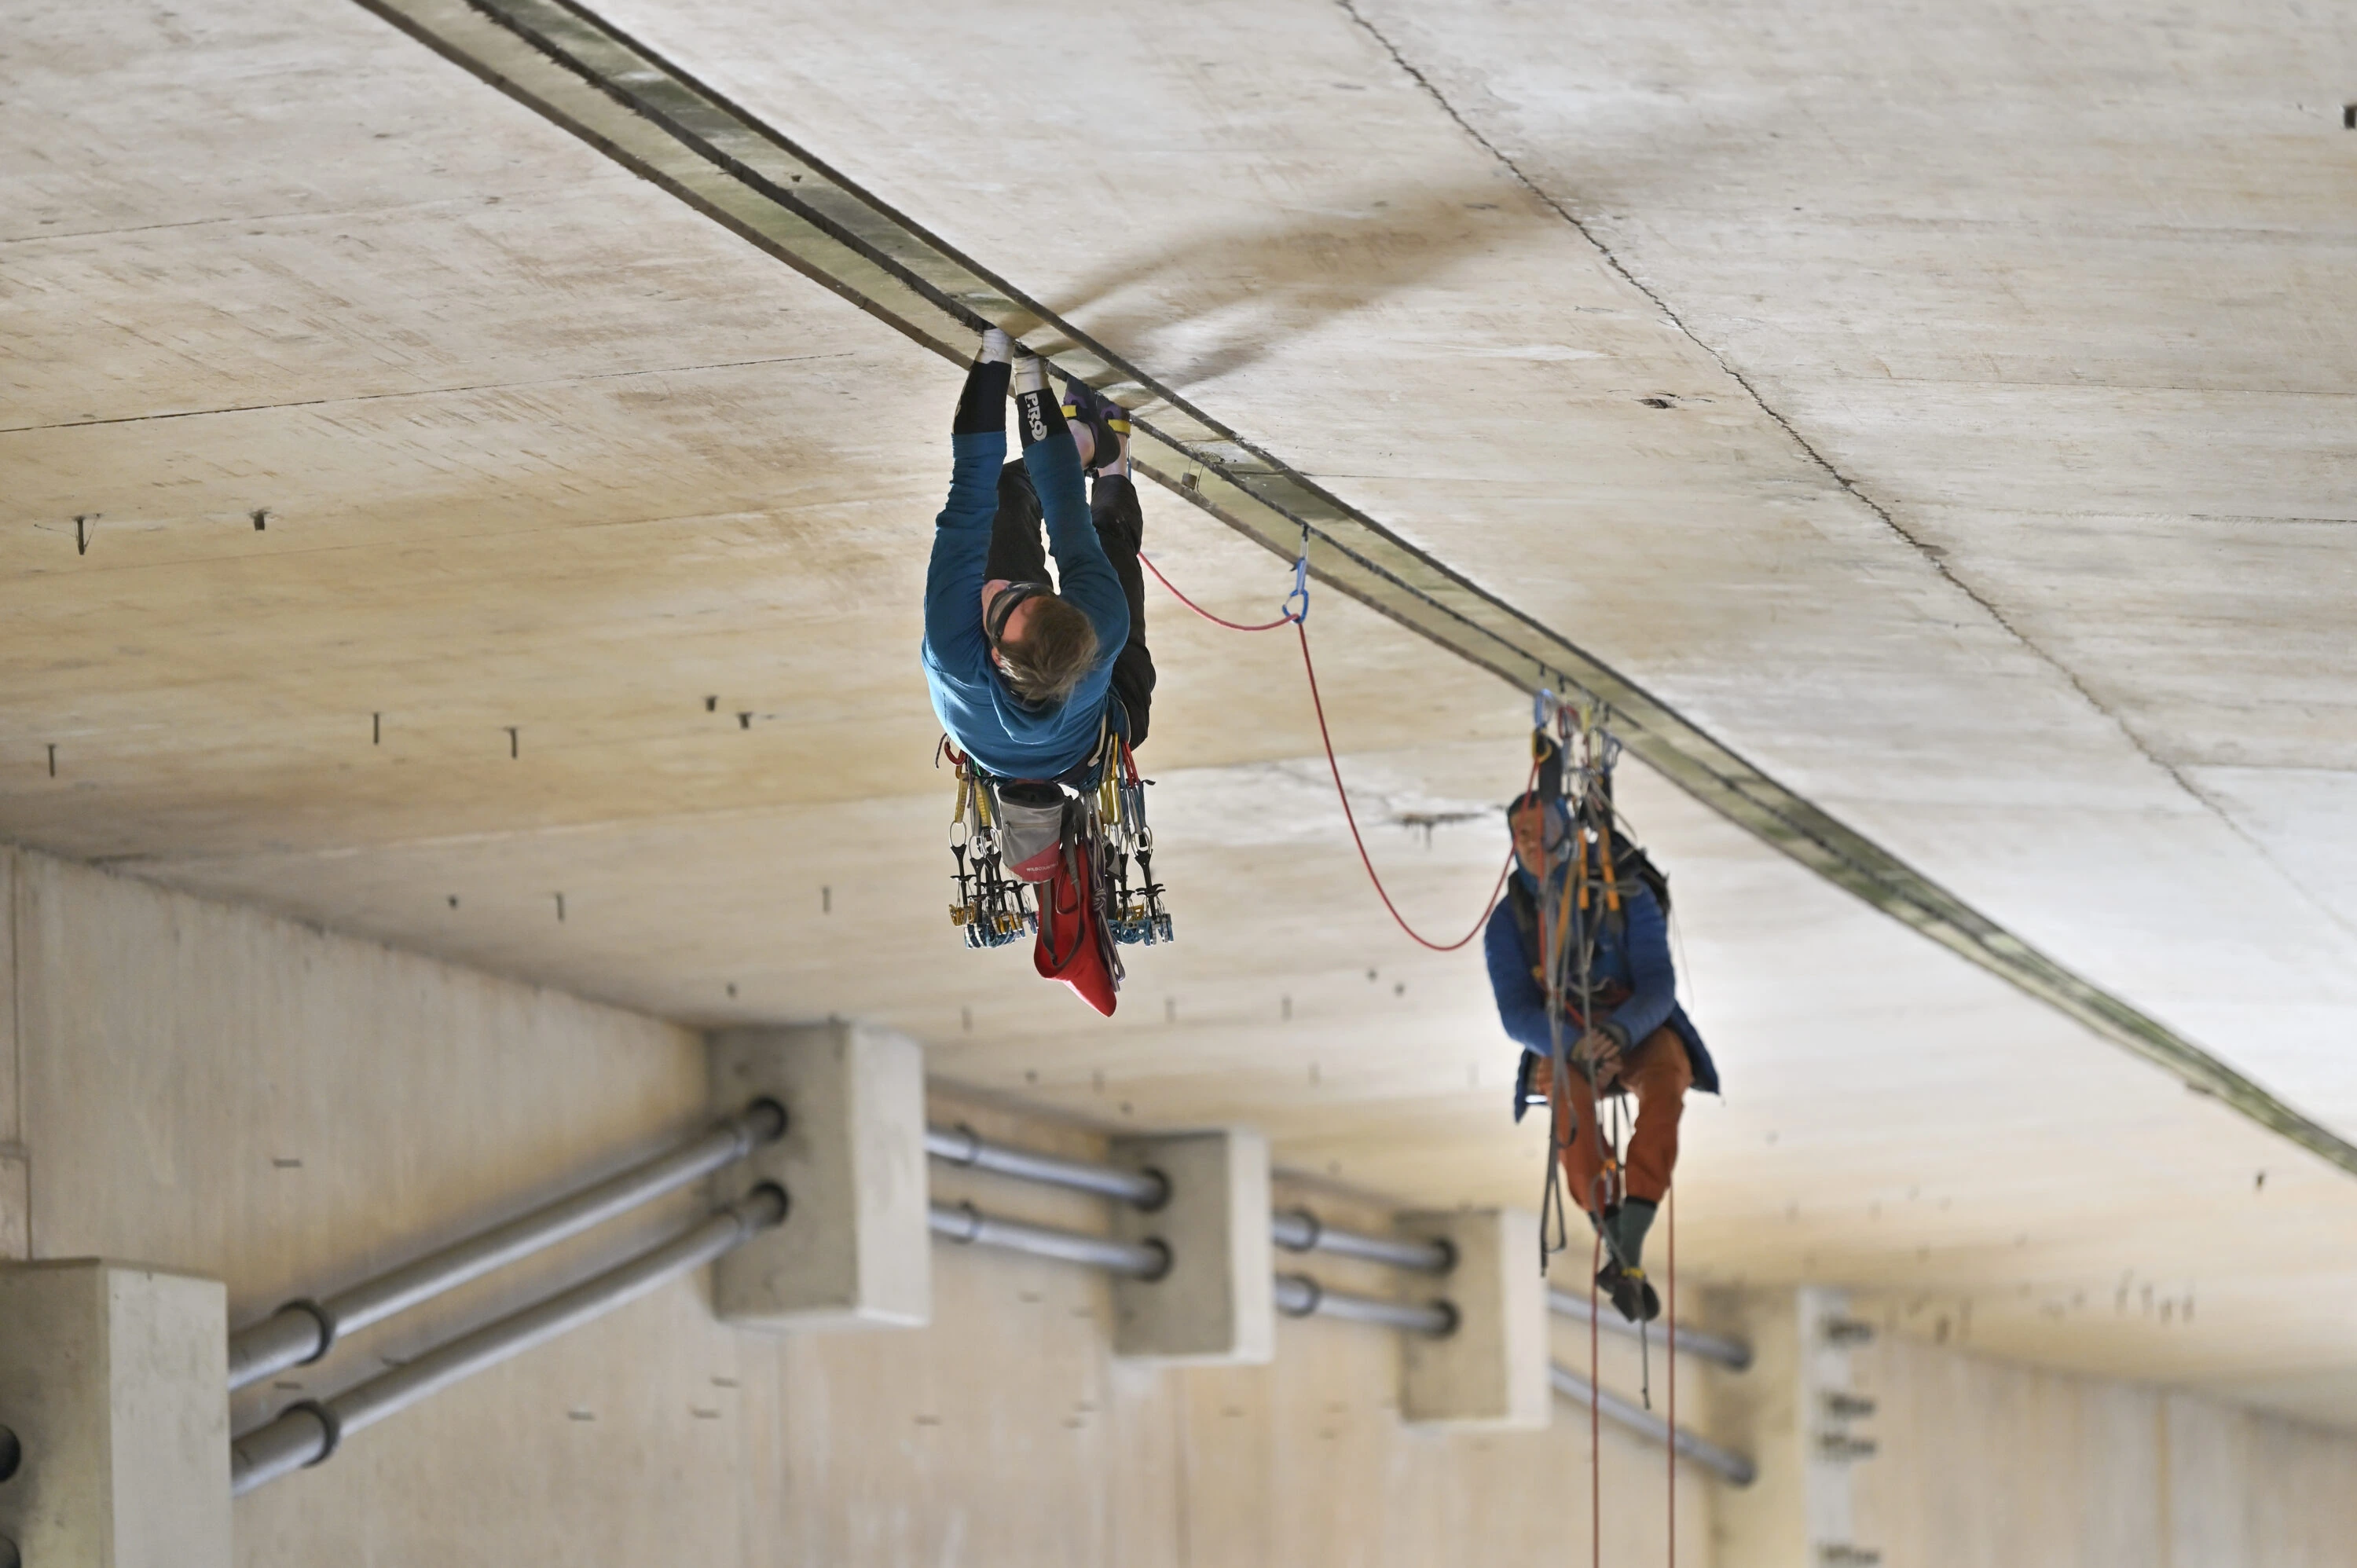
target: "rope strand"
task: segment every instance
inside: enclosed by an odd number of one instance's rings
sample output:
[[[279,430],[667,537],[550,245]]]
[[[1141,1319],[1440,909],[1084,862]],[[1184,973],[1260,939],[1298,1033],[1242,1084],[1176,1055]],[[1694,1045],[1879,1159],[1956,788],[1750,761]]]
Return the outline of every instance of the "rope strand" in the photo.
[[[1597,1231],[1592,1259],[1589,1312],[1590,1336],[1590,1403],[1592,1568],[1601,1568],[1600,1406],[1600,1370],[1598,1288],[1593,1276],[1602,1271],[1603,1237],[1600,1226]]]
[[[1402,930],[1419,945],[1437,952],[1450,952],[1464,948],[1481,933],[1496,907],[1512,868],[1514,856],[1511,844],[1480,917],[1463,937],[1445,944],[1429,940],[1411,927],[1394,905],[1372,865],[1344,787],[1324,713],[1307,638],[1306,626],[1297,625],[1309,689],[1325,752],[1349,829],[1362,864],[1383,904]],[[1532,778],[1537,776],[1534,763]]]
[[[1293,616],[1284,615],[1267,623],[1245,624],[1226,619],[1201,607],[1176,587],[1150,559],[1141,553],[1137,558],[1156,578],[1184,606],[1204,618],[1229,629],[1245,632],[1256,632],[1275,629],[1293,620]]]
[[[1513,853],[1511,844],[1479,918],[1466,934],[1452,942],[1441,943],[1426,938],[1409,924],[1394,904],[1372,864],[1343,781],[1323,708],[1307,635],[1306,554],[1296,569],[1296,593],[1304,601],[1298,613],[1291,610],[1268,623],[1246,624],[1226,619],[1197,604],[1169,582],[1150,559],[1142,554],[1138,558],[1176,599],[1203,618],[1228,628],[1246,632],[1266,631],[1292,623],[1297,630],[1306,674],[1323,746],[1344,816],[1362,865],[1382,903],[1403,932],[1418,944],[1438,953],[1462,950],[1480,934],[1497,906],[1513,865]],[[1531,779],[1538,777],[1534,760]]]

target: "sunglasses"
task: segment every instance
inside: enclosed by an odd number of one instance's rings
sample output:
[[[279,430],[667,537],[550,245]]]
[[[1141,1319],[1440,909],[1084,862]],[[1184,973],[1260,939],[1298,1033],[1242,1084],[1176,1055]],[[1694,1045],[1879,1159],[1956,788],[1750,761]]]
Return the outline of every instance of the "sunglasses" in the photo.
[[[985,629],[987,639],[995,647],[1002,642],[1006,627],[1017,608],[1030,598],[1054,592],[1048,584],[1031,582],[1016,582],[999,590],[987,606],[985,619]]]

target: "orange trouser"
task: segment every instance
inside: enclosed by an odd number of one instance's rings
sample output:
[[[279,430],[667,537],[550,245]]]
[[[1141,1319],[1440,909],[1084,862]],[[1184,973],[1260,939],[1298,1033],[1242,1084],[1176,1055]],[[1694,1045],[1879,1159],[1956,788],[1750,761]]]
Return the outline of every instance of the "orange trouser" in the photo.
[[[1600,1085],[1609,1096],[1617,1088],[1626,1090],[1636,1101],[1635,1124],[1622,1153],[1627,1197],[1659,1203],[1667,1192],[1676,1160],[1684,1097],[1694,1078],[1682,1038],[1666,1024],[1621,1057],[1618,1071]],[[1569,1069],[1567,1091],[1556,1100],[1556,1130],[1565,1172],[1574,1200],[1592,1214],[1622,1195],[1605,1191],[1597,1101],[1585,1071],[1575,1061]],[[1551,1075],[1549,1062],[1543,1058],[1535,1066],[1533,1087],[1544,1090]]]

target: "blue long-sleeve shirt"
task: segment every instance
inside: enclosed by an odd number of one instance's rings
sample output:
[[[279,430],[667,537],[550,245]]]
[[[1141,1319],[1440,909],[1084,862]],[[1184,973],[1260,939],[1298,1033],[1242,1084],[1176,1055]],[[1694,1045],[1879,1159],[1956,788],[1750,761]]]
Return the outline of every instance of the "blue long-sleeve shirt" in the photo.
[[[990,773],[1010,779],[1051,779],[1084,760],[1097,739],[1114,660],[1128,636],[1128,609],[1118,578],[1103,551],[1088,509],[1077,450],[1061,434],[1028,446],[1022,454],[1038,495],[1058,576],[1058,594],[1087,615],[1098,637],[1099,659],[1066,703],[1052,708],[1032,707],[1017,698],[992,660],[980,603],[1006,450],[1004,432],[953,434],[953,469],[949,498],[938,519],[925,590],[925,630],[921,656],[934,711],[952,739]]]
[[[1696,1030],[1676,1002],[1674,967],[1669,948],[1666,918],[1651,890],[1639,884],[1623,884],[1621,916],[1599,921],[1589,978],[1594,988],[1626,993],[1619,1004],[1598,1009],[1595,1026],[1626,1049],[1668,1024],[1686,1047],[1696,1088],[1717,1093],[1720,1086],[1715,1067]],[[1501,899],[1484,930],[1484,952],[1502,1026],[1529,1058],[1551,1055],[1552,1036],[1535,940],[1527,944],[1509,900]],[[1525,888],[1536,893],[1536,883],[1518,868],[1513,874]],[[1577,1037],[1577,1026],[1566,1021],[1566,1046]],[[1555,881],[1555,897],[1560,897],[1561,874]],[[1515,1114],[1523,1113],[1519,1089]]]

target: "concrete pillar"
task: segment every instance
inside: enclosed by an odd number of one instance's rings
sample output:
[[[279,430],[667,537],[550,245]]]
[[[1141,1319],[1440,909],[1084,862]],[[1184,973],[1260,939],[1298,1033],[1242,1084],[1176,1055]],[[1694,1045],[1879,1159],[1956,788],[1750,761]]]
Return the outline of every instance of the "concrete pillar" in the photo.
[[[1446,1276],[1403,1275],[1402,1295],[1421,1301],[1444,1296],[1458,1312],[1457,1330],[1445,1338],[1403,1335],[1401,1412],[1405,1422],[1486,1428],[1541,1428],[1553,1415],[1545,1281],[1538,1270],[1538,1219],[1530,1210],[1487,1208],[1403,1216],[1398,1226],[1408,1236],[1446,1240],[1455,1251],[1456,1263]]]
[[[789,1112],[787,1133],[718,1176],[720,1199],[732,1200],[764,1180],[783,1186],[791,1203],[786,1220],[725,1256],[716,1267],[715,1304],[721,1318],[737,1326],[775,1331],[925,1325],[931,1312],[931,1253],[922,1050],[894,1031],[832,1021],[822,1025],[724,1031],[708,1040],[715,1109],[735,1112],[758,1094],[777,1098]]]
[[[225,1288],[217,1282],[91,1259],[0,1265],[0,1424],[14,1439],[0,1438],[0,1469],[14,1453],[16,1471],[0,1481],[0,1535],[30,1568],[228,1568],[231,1559]],[[0,1545],[0,1562],[15,1558]]]
[[[1268,1148],[1261,1133],[1243,1128],[1168,1136],[1114,1140],[1110,1155],[1116,1164],[1159,1170],[1169,1181],[1170,1196],[1160,1208],[1147,1213],[1128,1205],[1114,1205],[1114,1231],[1126,1240],[1157,1240],[1170,1251],[1170,1270],[1157,1281],[1118,1279],[1114,1283],[1114,1354],[1126,1359],[1194,1364],[1263,1364],[1273,1359],[1275,1332]]]
[[[1755,1359],[1747,1372],[1721,1382],[1714,1398],[1731,1446],[1755,1456],[1759,1478],[1749,1488],[1723,1488],[1717,1497],[1720,1568],[1866,1568],[1881,1561],[1878,1551],[1854,1539],[1853,1466],[1874,1457],[1875,1444],[1858,1429],[1874,1407],[1855,1391],[1850,1351],[1872,1340],[1873,1327],[1850,1317],[1843,1293],[1806,1287],[1797,1292],[1745,1292],[1727,1304],[1727,1315],[1753,1347]]]

